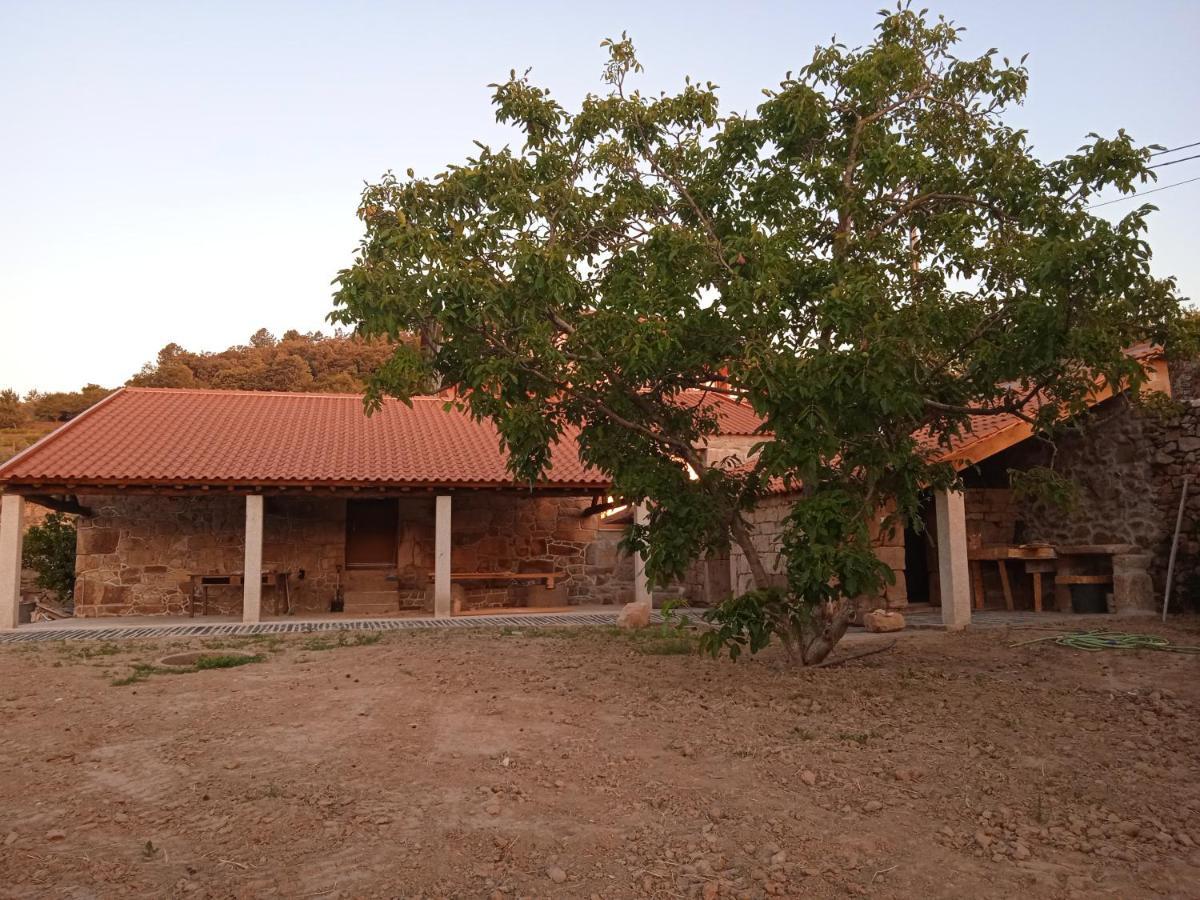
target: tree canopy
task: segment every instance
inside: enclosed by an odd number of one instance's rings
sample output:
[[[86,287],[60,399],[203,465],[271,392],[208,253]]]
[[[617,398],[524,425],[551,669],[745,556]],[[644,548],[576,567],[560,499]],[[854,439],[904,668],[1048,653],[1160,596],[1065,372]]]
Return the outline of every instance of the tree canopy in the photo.
[[[390,341],[378,339],[367,340],[341,333],[326,335],[319,332],[302,333],[288,329],[280,340],[264,327],[251,335],[247,344],[233,346],[219,352],[191,352],[176,343],[169,343],[160,350],[156,358],[128,381],[130,385],[148,387],[184,387],[279,391],[306,391],[350,393],[363,391],[369,374],[391,356],[393,347]]]
[[[338,275],[333,320],[379,336],[421,335],[420,346],[403,345],[373,374],[372,391],[406,397],[432,382],[457,389],[457,403],[495,420],[519,476],[535,480],[547,465],[549,446],[568,428],[578,429],[584,461],[610,474],[617,492],[631,502],[649,501],[649,523],[631,528],[629,543],[648,550],[650,576],[661,580],[678,573],[696,556],[731,539],[746,551],[772,628],[807,662],[821,658],[845,629],[848,597],[877,589],[887,573],[871,552],[868,523],[887,498],[896,520],[914,514],[921,488],[953,484],[955,474],[920,448],[918,432],[945,443],[983,417],[1014,413],[1044,427],[1084,406],[1097,381],[1137,384],[1143,372],[1123,351],[1141,340],[1165,341],[1179,313],[1172,280],[1152,276],[1144,204],[1113,223],[1089,213],[1088,203],[1104,188],[1128,192],[1154,178],[1146,148],[1125,133],[1090,135],[1076,153],[1044,162],[1005,115],[1027,92],[1028,71],[993,50],[975,59],[956,56],[961,30],[954,23],[903,7],[882,15],[871,43],[856,49],[832,42],[771,90],[752,114],[721,113],[716,85],[688,81],[677,92],[645,97],[631,86],[641,67],[629,38],[605,41],[604,90],[569,111],[523,73],[493,86],[496,118],[521,134],[514,146],[487,147],[431,178],[388,174],[364,190],[359,211],[365,233],[354,264]],[[707,465],[700,450],[717,426],[704,404],[684,402],[697,389],[743,397],[762,417],[771,436],[749,466]],[[773,479],[803,487],[785,525],[786,588],[780,589],[752,548],[744,515]]]
[[[193,352],[171,342],[158,352],[156,359],[127,381],[129,385],[142,387],[258,390],[351,393],[364,392],[369,374],[390,359],[394,344],[387,339],[366,339],[340,332],[330,335],[289,330],[279,340],[266,329],[258,329],[245,345],[235,345],[219,352]],[[0,458],[16,452],[45,432],[45,423],[67,422],[111,393],[113,389],[89,383],[77,391],[30,391],[23,399],[12,389],[0,390],[0,429],[13,430],[28,426],[30,433],[17,442],[0,446]]]

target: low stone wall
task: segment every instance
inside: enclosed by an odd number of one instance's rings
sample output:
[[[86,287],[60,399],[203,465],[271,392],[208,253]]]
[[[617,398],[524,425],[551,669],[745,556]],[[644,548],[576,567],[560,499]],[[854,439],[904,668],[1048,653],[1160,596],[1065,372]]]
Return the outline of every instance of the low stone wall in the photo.
[[[95,515],[79,519],[76,607],[80,615],[186,615],[191,574],[240,572],[244,559],[244,497],[214,494],[199,496],[85,496],[80,499]],[[452,517],[452,569],[462,571],[551,570],[565,572],[569,602],[623,603],[632,596],[633,561],[616,551],[621,533],[599,529],[597,518],[578,515],[591,502],[583,498],[519,497],[513,494],[455,494]],[[293,606],[299,612],[328,612],[339,582],[356,574],[337,571],[344,565],[346,503],[342,499],[282,496],[265,498],[263,567],[291,571]],[[399,498],[399,528],[396,569],[376,575],[382,589],[395,592],[399,606],[425,607],[434,552],[434,504],[431,496]],[[480,585],[465,587],[466,608],[512,604],[514,596],[505,589]],[[235,615],[241,611],[240,588],[210,587],[209,613]],[[264,589],[264,612],[276,609],[273,588]]]

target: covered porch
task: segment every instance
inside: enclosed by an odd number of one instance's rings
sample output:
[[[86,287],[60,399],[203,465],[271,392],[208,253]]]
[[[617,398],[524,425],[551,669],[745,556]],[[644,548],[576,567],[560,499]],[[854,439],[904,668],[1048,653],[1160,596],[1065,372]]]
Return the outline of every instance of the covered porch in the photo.
[[[621,532],[595,513],[595,495],[561,490],[318,490],[276,488],[250,492],[199,489],[81,493],[69,502],[78,526],[75,607],[78,619],[148,616],[199,621],[222,619],[251,624],[270,619],[428,617],[439,618],[573,609],[582,604],[616,607],[634,598],[641,566],[618,550]],[[1,574],[17,573],[13,592],[5,585],[3,623],[10,628],[18,623],[20,533],[0,534]],[[5,493],[3,522],[20,521],[24,503],[40,502],[66,506],[66,500]]]
[[[248,625],[272,616],[435,617],[516,608],[568,608],[584,603],[620,605],[635,597],[636,561],[619,552],[620,530],[605,524],[596,500],[610,488],[606,476],[582,464],[573,433],[560,435],[540,480],[532,484],[514,479],[498,432],[490,421],[477,420],[442,395],[385,400],[368,415],[361,395],[123,388],[0,466],[0,628],[14,628],[19,621],[22,527],[25,504],[34,503],[73,514],[77,529],[74,607],[79,618],[231,616]]]

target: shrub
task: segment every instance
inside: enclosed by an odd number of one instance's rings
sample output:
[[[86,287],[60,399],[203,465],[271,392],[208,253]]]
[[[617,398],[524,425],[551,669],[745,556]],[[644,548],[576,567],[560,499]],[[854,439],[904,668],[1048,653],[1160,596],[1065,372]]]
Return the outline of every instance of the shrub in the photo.
[[[61,603],[71,604],[75,582],[76,528],[69,517],[60,513],[50,513],[42,524],[31,526],[24,537],[23,566],[37,571],[37,586],[53,592]]]

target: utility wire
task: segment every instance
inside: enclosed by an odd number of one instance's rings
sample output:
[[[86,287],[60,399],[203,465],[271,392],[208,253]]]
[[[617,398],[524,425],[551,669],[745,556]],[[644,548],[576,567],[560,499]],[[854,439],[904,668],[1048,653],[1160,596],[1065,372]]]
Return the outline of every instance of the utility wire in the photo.
[[[1191,160],[1200,159],[1200,154],[1190,156],[1153,165],[1146,167],[1152,169],[1167,166]]]
[[[1169,149],[1160,150],[1150,154],[1151,157],[1173,153],[1185,149],[1200,146],[1200,141]]]
[[[1095,204],[1091,204],[1086,208],[1096,208],[1106,206],[1111,204],[1134,199],[1143,195],[1150,194],[1198,181],[1200,181],[1200,176],[1144,191]]]

